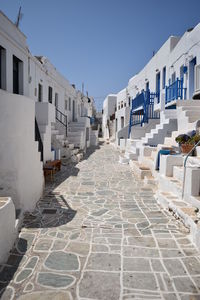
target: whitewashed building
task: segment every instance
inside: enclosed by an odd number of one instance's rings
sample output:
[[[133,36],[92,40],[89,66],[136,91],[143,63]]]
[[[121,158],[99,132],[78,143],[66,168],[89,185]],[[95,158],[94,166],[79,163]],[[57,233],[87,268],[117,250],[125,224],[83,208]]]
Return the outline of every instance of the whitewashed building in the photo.
[[[0,230],[0,262],[5,261],[7,255],[16,237],[20,217],[24,211],[29,211],[33,210],[43,191],[44,182],[43,171],[43,164],[48,160],[54,159],[55,155],[67,158],[77,153],[81,148],[84,152],[90,144],[90,135],[92,135],[90,121],[94,111],[94,101],[92,97],[86,96],[69,83],[44,56],[33,57],[28,48],[25,35],[0,11],[0,137],[1,141],[0,146],[0,224],[3,231]]]
[[[103,103],[103,107],[102,126],[102,132],[104,139],[108,139],[112,137],[115,132],[115,125],[116,127],[115,120],[115,114],[117,102],[117,96],[113,94],[111,94],[107,96]]]
[[[186,161],[186,156],[182,153],[178,152],[178,145],[175,140],[178,135],[188,133],[199,128],[200,111],[200,23],[197,26],[186,31],[182,37],[177,37],[171,36],[163,45],[140,72],[130,79],[126,88],[119,93],[116,116],[116,122],[122,125],[116,129],[116,145],[126,152],[120,156],[120,162],[125,163],[129,163],[135,175],[145,180],[149,184],[156,180],[155,188],[158,188],[157,193],[157,199],[164,207],[168,208],[190,228],[192,239],[200,249],[200,240],[199,219],[198,212],[200,208],[200,147],[196,148],[196,156],[188,156]],[[130,96],[130,113],[123,108],[123,101],[127,101]],[[120,119],[130,121],[120,123]]]

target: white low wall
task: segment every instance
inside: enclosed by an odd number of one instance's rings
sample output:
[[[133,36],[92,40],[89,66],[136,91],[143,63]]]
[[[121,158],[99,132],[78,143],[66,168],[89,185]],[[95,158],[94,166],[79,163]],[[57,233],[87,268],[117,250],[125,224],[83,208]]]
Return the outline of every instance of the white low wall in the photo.
[[[16,238],[15,221],[15,208],[11,198],[0,198],[0,264],[5,263],[8,257],[10,251],[14,243]]]
[[[90,146],[97,146],[98,144],[98,130],[91,130],[90,133]]]
[[[33,210],[42,193],[44,180],[43,176],[42,163],[40,160],[40,154],[38,151],[38,144],[35,140],[35,102],[29,98],[24,96],[11,94],[0,89],[0,136],[1,140],[0,147],[0,196],[9,196],[12,198],[15,208],[24,210]]]

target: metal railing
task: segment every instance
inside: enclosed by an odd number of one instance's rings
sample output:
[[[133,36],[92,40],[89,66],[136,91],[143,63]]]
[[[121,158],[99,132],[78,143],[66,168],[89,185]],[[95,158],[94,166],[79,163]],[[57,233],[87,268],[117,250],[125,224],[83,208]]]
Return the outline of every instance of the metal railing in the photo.
[[[56,120],[60,123],[65,127],[65,133],[67,138],[67,132],[68,128],[66,127],[68,127],[67,120],[67,115],[66,115],[59,110],[58,109],[56,106],[55,110],[56,108]]]
[[[186,164],[189,156],[196,148],[200,143],[200,141],[198,141],[198,143],[194,145],[194,146],[189,152],[186,156],[184,162],[184,169],[183,178],[182,193],[182,200],[184,196],[185,182],[186,168]]]
[[[132,110],[134,110],[142,106],[142,108],[145,102],[145,92],[142,92],[142,93],[138,95],[133,99],[132,100]]]
[[[41,154],[40,159],[42,162],[43,160],[43,144],[40,133],[38,125],[36,118],[35,119],[35,141],[39,142],[38,143],[38,149]]]
[[[148,91],[143,92],[134,99],[132,101],[132,107],[130,112],[129,129],[128,133],[128,137],[130,137],[131,129],[132,126],[139,125],[140,123],[141,127],[144,123],[148,123],[149,119],[159,119],[160,117],[160,113],[154,111],[154,101],[157,96],[158,98],[158,93],[151,93],[149,89]]]
[[[177,99],[184,100],[186,99],[186,88],[183,87],[183,79],[184,78],[180,79],[177,78],[175,82],[174,82],[168,86],[166,86],[165,91],[165,102],[166,104],[174,100],[179,100]]]

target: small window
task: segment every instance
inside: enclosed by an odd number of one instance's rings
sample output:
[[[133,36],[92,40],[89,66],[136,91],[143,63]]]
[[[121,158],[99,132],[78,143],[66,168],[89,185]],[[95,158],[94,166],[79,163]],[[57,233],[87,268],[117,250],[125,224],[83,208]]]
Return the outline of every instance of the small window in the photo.
[[[68,100],[65,100],[65,110],[68,110]]]
[[[166,67],[163,68],[162,77],[162,88],[164,89],[166,85]]]
[[[180,68],[180,79],[183,79],[184,75],[184,66],[183,64]]]
[[[129,106],[130,108],[131,101],[131,97],[129,97]]]
[[[38,101],[41,102],[42,102],[42,85],[40,84],[38,84]]]
[[[13,54],[13,93],[15,94],[19,94],[23,95],[23,62],[15,56]]]
[[[55,93],[55,105],[57,109],[58,107],[58,93]]]
[[[118,107],[118,110],[120,110],[120,104]]]
[[[48,99],[49,103],[52,103],[52,99],[53,91],[52,87],[49,86],[48,91]]]
[[[124,128],[124,117],[121,117],[121,129]]]
[[[173,84],[176,80],[176,72],[174,72],[171,77],[172,81]]]
[[[147,81],[146,84],[146,91],[150,90],[149,89],[149,81]]]
[[[71,98],[69,96],[69,111],[71,111]]]
[[[2,89],[6,90],[6,50],[2,47],[0,45],[0,89]]]

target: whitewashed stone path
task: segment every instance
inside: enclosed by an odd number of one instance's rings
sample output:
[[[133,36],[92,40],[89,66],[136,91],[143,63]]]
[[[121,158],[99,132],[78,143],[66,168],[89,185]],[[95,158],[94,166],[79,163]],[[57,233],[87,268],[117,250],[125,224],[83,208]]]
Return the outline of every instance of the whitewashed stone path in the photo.
[[[154,198],[154,192],[141,181],[134,178],[129,166],[118,164],[118,153],[109,145],[101,145],[99,149],[91,149],[88,158],[76,165],[70,167],[63,167],[61,172],[57,175],[53,185],[48,185],[43,198],[38,203],[34,213],[26,215],[19,239],[6,264],[1,266],[0,279],[1,299],[6,300],[10,299],[31,300],[51,299],[60,300],[78,299],[82,300],[91,299],[113,300],[122,299],[146,299],[187,300],[200,299],[200,254],[191,242],[186,228],[179,222],[174,219],[169,212],[161,210]]]

